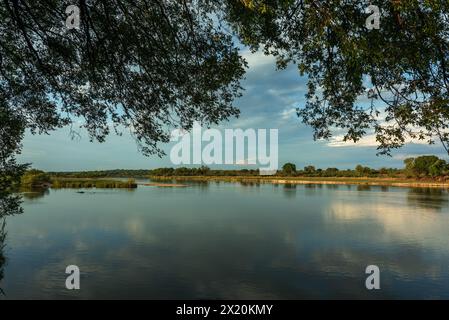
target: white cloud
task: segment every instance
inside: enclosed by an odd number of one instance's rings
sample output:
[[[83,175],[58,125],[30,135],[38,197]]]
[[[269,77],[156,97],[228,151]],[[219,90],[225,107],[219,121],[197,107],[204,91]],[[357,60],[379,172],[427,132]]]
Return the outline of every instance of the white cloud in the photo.
[[[440,158],[444,158],[448,155],[446,154],[441,152],[435,153],[437,152],[432,152],[432,150],[425,150],[428,152],[416,153],[412,153],[408,154],[402,153],[393,155],[393,159],[402,161],[408,158],[414,158],[426,155],[434,155],[439,157]]]
[[[328,143],[326,144],[330,147],[346,147],[350,146],[357,147],[370,147],[377,146],[378,144],[376,140],[376,138],[374,134],[370,135],[368,135],[363,137],[356,143],[355,143],[351,141],[343,141],[344,137],[343,135],[339,135],[332,137]]]
[[[252,53],[252,52],[248,50],[244,52],[243,51],[242,56],[248,63],[249,68],[254,68],[261,67],[269,65],[272,65],[274,70],[274,68],[276,61],[274,57],[270,55],[266,55],[262,52],[258,51],[254,53]]]
[[[289,109],[284,109],[281,113],[282,120],[287,120],[293,118],[291,117],[296,117],[296,108],[291,108]]]
[[[376,147],[380,144],[376,141],[376,135],[374,134],[370,134],[363,137],[357,142],[355,143],[351,141],[343,141],[344,136],[342,135],[333,136],[327,144],[327,146],[332,147]],[[407,140],[406,144],[414,144],[427,145],[427,142],[422,140],[414,139],[412,139],[408,141]]]

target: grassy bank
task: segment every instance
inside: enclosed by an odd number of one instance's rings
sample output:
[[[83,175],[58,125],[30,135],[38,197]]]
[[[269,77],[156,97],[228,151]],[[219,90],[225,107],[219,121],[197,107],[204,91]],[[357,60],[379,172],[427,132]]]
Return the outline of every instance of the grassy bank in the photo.
[[[137,188],[137,185],[135,181],[131,179],[127,181],[123,181],[102,179],[103,180],[97,179],[87,179],[65,178],[55,178],[51,180],[51,188],[57,189],[62,188],[126,188],[130,189]]]
[[[435,179],[418,179],[396,178],[376,178],[362,177],[358,178],[344,177],[293,177],[271,176],[165,176],[150,176],[151,179],[155,181],[216,181],[231,182],[254,183],[292,184],[324,184],[347,185],[361,185],[384,186],[409,187],[424,187],[449,188],[449,181],[439,181]]]

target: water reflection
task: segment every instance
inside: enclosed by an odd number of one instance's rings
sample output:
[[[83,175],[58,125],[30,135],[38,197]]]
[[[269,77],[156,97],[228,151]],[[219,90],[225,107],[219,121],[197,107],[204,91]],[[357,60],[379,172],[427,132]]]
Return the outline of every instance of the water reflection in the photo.
[[[31,189],[25,189],[21,190],[21,193],[24,199],[31,200],[35,200],[43,197],[47,195],[49,195],[50,192],[48,188],[35,188]]]
[[[248,187],[252,187],[256,186],[259,187],[260,185],[260,181],[245,180],[241,180],[240,182],[239,180],[239,184],[242,186]]]
[[[5,245],[6,234],[5,227],[6,222],[5,219],[0,218],[0,294],[4,294],[4,292],[1,286],[2,281],[4,276],[4,265],[6,261],[6,258],[3,251],[4,251]]]
[[[408,202],[413,205],[426,209],[434,209],[439,211],[443,208],[447,207],[449,199],[447,191],[443,189],[437,188],[412,188],[408,191],[407,198]]]
[[[346,237],[340,239],[338,246],[329,245],[334,249],[329,251],[320,264],[328,267],[332,259],[343,261],[349,265],[360,266],[369,262],[379,266],[383,272],[383,290],[400,292],[400,296],[436,298],[446,297],[449,284],[447,265],[449,260],[448,235],[449,216],[443,213],[448,213],[448,194],[443,190],[407,189],[391,188],[387,194],[380,188],[373,187],[370,193],[359,199],[355,199],[349,194],[343,194],[331,201],[327,217],[328,224],[333,226],[329,231],[328,237],[336,234],[340,230],[344,230]],[[375,196],[378,189],[383,195]],[[355,242],[357,248],[352,247]]]
[[[0,219],[10,215],[13,215],[22,213],[23,211],[22,206],[21,208],[22,199],[20,194],[17,194],[5,192],[0,191]]]
[[[207,197],[197,197],[204,184],[191,184],[186,188],[139,188],[133,193],[112,189],[90,196],[77,194],[72,190],[53,191],[41,202],[25,200],[25,214],[19,219],[8,220],[8,247],[12,247],[4,281],[7,298],[109,298],[166,299],[202,298],[206,299],[399,298],[448,297],[449,279],[447,268],[449,261],[448,234],[449,216],[435,207],[420,207],[415,204],[416,199],[409,200],[410,189],[391,188],[389,193],[379,187],[372,187],[370,192],[359,192],[356,187],[303,186],[299,185],[261,185],[256,188],[228,183],[209,183]],[[64,287],[65,267],[70,264],[80,265],[82,272],[82,291],[68,293]],[[366,291],[364,270],[368,264],[378,264],[382,272],[382,291],[375,293]],[[416,191],[415,196],[424,199],[433,195]],[[446,212],[449,205],[444,201],[440,203]],[[437,199],[446,195],[436,193]]]
[[[363,185],[359,184],[361,185],[357,185],[357,191],[369,191],[371,190],[371,186],[369,185]]]
[[[23,212],[22,204],[24,199],[30,201],[38,199],[43,197],[49,194],[49,189],[40,188],[38,189],[25,189],[17,190],[20,192],[15,192],[1,191],[0,194],[0,295],[6,295],[4,290],[2,288],[2,281],[4,278],[4,270],[7,258],[4,252],[6,247],[7,233],[6,229],[7,217],[16,215],[24,213]]]
[[[298,184],[290,183],[285,183],[283,187],[284,195],[288,198],[294,198],[296,197],[297,185]]]
[[[2,288],[2,281],[4,277],[4,267],[6,263],[6,257],[4,253],[6,237],[6,217],[9,216],[22,213],[21,200],[20,195],[15,194],[4,191],[0,191],[0,294],[4,295],[4,291]]]

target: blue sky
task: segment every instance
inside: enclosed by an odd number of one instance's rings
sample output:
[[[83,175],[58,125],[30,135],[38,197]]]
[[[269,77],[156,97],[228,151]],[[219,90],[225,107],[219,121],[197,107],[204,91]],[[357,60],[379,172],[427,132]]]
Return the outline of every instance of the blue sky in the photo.
[[[314,141],[311,129],[301,123],[295,112],[295,108],[305,102],[306,86],[306,79],[300,76],[295,66],[291,65],[286,70],[276,71],[273,57],[257,53],[253,54],[247,51],[241,52],[250,64],[243,85],[245,89],[243,96],[234,103],[241,111],[240,117],[223,124],[222,127],[263,129],[275,128],[279,129],[279,166],[286,162],[293,162],[300,168],[310,164],[323,168],[329,167],[352,168],[359,164],[377,168],[384,167],[401,167],[404,157],[426,154],[434,154],[444,158],[443,148],[437,144],[433,146],[409,143],[403,148],[393,153],[392,157],[376,156],[375,139],[370,135],[357,144],[340,142],[338,135],[333,141]],[[48,171],[67,171],[113,169],[147,169],[173,166],[168,156],[171,145],[162,146],[168,155],[161,159],[157,156],[147,157],[140,154],[132,137],[124,132],[123,136],[110,135],[105,143],[90,142],[85,132],[81,131],[80,139],[71,139],[69,128],[64,128],[47,135],[32,135],[27,132],[23,146],[23,151],[19,158],[21,162],[32,163],[33,167]]]

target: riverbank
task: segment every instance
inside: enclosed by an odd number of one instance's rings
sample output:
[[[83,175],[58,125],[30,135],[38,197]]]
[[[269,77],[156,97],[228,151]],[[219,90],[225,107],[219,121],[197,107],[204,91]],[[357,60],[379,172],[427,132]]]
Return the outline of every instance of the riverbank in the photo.
[[[357,185],[380,186],[407,187],[443,188],[449,188],[449,181],[420,180],[400,178],[375,178],[363,177],[359,178],[339,177],[292,177],[270,176],[150,176],[150,179],[154,181],[214,181],[231,182],[254,183],[290,184],[317,184],[340,185]]]
[[[186,187],[189,186],[185,184],[169,183],[144,183],[143,186],[147,186],[162,187]]]

